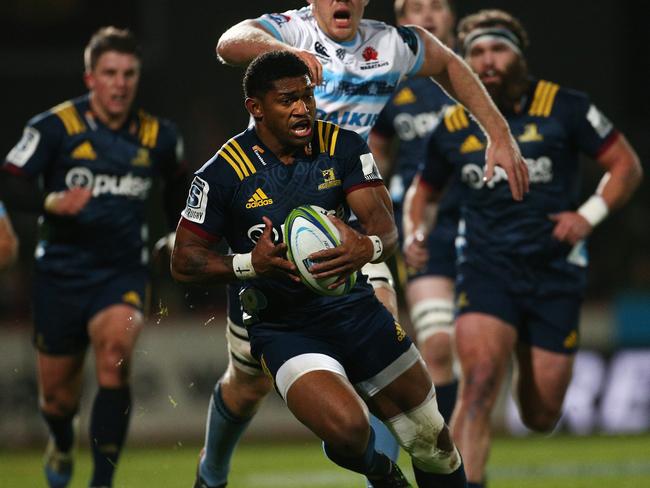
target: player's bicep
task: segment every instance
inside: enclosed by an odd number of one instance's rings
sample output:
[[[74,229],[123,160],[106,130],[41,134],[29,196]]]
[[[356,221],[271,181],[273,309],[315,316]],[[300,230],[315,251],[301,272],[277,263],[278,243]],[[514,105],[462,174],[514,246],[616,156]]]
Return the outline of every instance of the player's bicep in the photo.
[[[390,196],[384,185],[378,185],[358,189],[347,194],[346,199],[348,205],[368,234],[375,234],[384,232],[395,225],[394,220],[392,204]]]
[[[30,124],[25,127],[21,138],[18,142],[10,151],[7,155],[4,164],[4,169],[13,173],[33,177],[45,171],[48,166],[56,157],[56,152],[60,146],[63,135],[62,128],[58,126],[56,120],[50,120],[46,123]]]
[[[448,63],[452,60],[455,55],[450,49],[443,44],[434,36],[422,28],[417,26],[411,26],[419,36],[422,53],[421,52],[422,60],[415,74],[418,76],[428,76],[435,77],[446,71]]]

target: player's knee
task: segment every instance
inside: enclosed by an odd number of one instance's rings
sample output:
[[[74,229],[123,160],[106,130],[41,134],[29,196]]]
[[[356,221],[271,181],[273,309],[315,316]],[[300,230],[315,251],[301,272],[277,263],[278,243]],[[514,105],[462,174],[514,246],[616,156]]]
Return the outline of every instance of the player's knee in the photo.
[[[227,397],[236,399],[237,410],[244,411],[255,410],[272,389],[272,382],[268,377],[262,374],[258,375],[250,375],[241,371],[234,369],[233,374],[228,374],[223,377],[221,381],[222,394]]]
[[[464,372],[465,376],[461,396],[461,400],[476,414],[488,415],[496,399],[498,393],[499,379],[499,374],[496,364],[490,361],[479,361],[474,364],[472,368]]]
[[[365,451],[370,433],[370,427],[367,412],[362,408],[351,407],[344,409],[333,409],[324,416],[324,429],[326,433],[324,439],[328,445],[341,452],[348,452],[352,454],[360,454]]]
[[[125,386],[129,380],[131,368],[131,354],[130,349],[119,343],[111,343],[107,342],[99,346],[96,350],[97,371],[100,385],[106,387],[118,387]]]
[[[521,416],[522,421],[526,427],[536,432],[543,433],[548,433],[554,429],[561,416],[561,409],[543,409],[538,408],[534,409],[522,409]]]
[[[45,392],[41,394],[40,403],[40,408],[45,414],[60,417],[66,417],[74,415],[78,409],[78,399],[71,394],[65,392],[59,391],[57,392]]]
[[[389,427],[402,447],[409,453],[415,466],[426,472],[447,474],[453,472],[460,466],[461,460],[460,456],[452,441],[451,436],[442,416],[438,409],[433,389],[427,399],[417,408],[392,418],[388,422]]]
[[[439,332],[428,337],[424,343],[420,343],[420,349],[427,365],[432,368],[438,369],[453,368],[453,343],[451,334],[444,332]]]

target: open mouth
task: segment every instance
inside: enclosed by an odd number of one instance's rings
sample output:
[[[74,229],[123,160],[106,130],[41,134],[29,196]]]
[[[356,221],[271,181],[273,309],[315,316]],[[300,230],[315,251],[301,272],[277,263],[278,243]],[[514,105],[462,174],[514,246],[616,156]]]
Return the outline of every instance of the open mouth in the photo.
[[[299,138],[303,138],[311,136],[312,130],[312,126],[309,119],[305,119],[291,125],[290,130],[295,136]]]
[[[335,11],[333,17],[335,26],[339,28],[345,28],[350,27],[351,23],[351,12],[347,9],[340,9]]]

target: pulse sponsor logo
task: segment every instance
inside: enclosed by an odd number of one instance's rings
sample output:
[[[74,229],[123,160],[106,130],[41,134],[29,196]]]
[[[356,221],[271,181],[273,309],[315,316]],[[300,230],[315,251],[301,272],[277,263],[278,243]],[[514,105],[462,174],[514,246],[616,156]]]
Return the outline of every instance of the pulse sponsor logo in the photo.
[[[65,182],[68,188],[80,187],[92,190],[93,197],[105,195],[124,196],[143,200],[147,198],[150,189],[152,185],[151,178],[145,178],[134,175],[130,173],[122,176],[102,174],[95,174],[87,168],[83,167],[74,167],[68,171],[65,178]]]

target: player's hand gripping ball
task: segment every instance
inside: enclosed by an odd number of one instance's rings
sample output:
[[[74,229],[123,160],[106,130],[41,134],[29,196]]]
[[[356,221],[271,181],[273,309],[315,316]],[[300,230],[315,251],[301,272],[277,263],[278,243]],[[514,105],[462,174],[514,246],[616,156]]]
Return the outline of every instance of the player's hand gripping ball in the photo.
[[[328,286],[336,281],[337,277],[318,279],[314,278],[309,269],[313,263],[308,257],[313,253],[338,246],[341,242],[339,231],[329,219],[327,210],[314,205],[305,205],[293,209],[286,218],[284,224],[284,241],[288,248],[287,253],[288,259],[295,264],[302,282],[315,293],[327,296],[341,296],[350,291],[356,283],[356,273],[351,274],[345,283],[334,289],[328,289]]]

